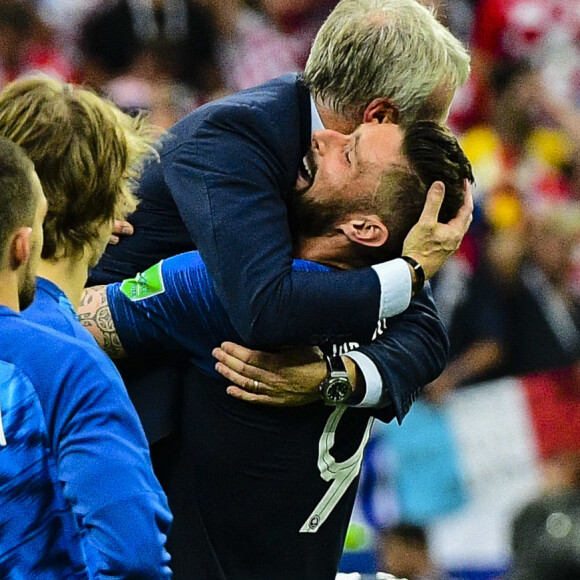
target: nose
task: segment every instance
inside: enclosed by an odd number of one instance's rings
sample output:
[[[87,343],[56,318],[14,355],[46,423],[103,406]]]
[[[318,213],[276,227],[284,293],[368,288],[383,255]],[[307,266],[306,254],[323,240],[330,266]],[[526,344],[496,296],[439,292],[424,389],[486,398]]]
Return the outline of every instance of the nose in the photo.
[[[320,130],[313,133],[312,145],[314,150],[318,152],[319,154],[324,155],[338,147],[344,147],[348,139],[348,137],[336,131],[324,129],[326,130]]]

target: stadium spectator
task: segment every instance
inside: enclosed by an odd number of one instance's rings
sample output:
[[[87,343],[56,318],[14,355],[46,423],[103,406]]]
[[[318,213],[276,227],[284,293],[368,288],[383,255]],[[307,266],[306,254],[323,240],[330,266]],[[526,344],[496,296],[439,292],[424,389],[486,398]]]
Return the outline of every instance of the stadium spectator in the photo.
[[[507,253],[503,255],[504,259],[502,270],[497,269],[494,262],[488,258],[489,249],[495,240],[489,240],[482,250],[475,271],[468,274],[468,280],[457,295],[449,325],[450,352],[449,363],[440,376],[426,387],[425,395],[432,403],[442,403],[448,394],[459,387],[497,377],[506,374],[503,370],[508,348],[508,333],[509,319],[506,293],[511,291],[510,284],[510,276],[501,276],[499,272],[509,267]],[[446,292],[447,286],[441,287],[436,286],[434,291],[435,299],[442,293]],[[516,267],[511,277],[515,276]]]
[[[546,578],[553,580],[571,580],[580,577],[580,550],[578,540],[580,529],[580,490],[572,489],[548,492],[528,503],[514,518],[512,524],[512,546],[514,558],[513,570],[509,576],[509,580],[542,580]]]
[[[580,356],[580,308],[576,278],[576,253],[580,238],[578,202],[563,200],[551,200],[527,209],[525,215],[520,214],[518,224],[490,232],[485,244],[474,274],[468,282],[451,319],[450,330],[450,363],[439,378],[426,388],[426,394],[439,403],[447,393],[460,386],[503,376],[519,376],[556,369],[566,369],[574,375]]]
[[[220,30],[220,63],[225,86],[228,90],[235,91],[246,89],[286,73],[303,71],[311,45],[320,26],[337,1],[333,0],[314,1],[310,0],[301,0],[290,2],[282,0],[262,0],[251,6],[241,0],[231,0],[230,2],[210,3],[211,7]]]
[[[380,569],[387,570],[394,575],[409,580],[450,580],[433,564],[429,549],[427,533],[421,526],[409,523],[402,522],[379,532],[377,551],[379,556]]]
[[[554,348],[533,347],[533,341],[539,338],[538,332],[551,344],[544,325],[529,334],[529,303],[521,298],[528,295],[521,287],[522,262],[527,246],[535,246],[533,237],[539,212],[561,205],[575,213],[568,200],[575,199],[574,170],[578,162],[578,131],[580,115],[564,105],[552,103],[533,68],[527,62],[509,62],[495,67],[492,75],[494,100],[491,105],[490,123],[472,128],[461,138],[468,157],[472,160],[478,183],[476,198],[481,217],[471,236],[473,255],[471,262],[455,258],[441,274],[434,288],[436,303],[444,306],[450,331],[450,364],[426,392],[432,399],[440,402],[445,394],[462,385],[510,374],[544,369]],[[562,265],[562,258],[569,262],[562,273],[570,278],[571,248],[553,247],[566,236],[570,245],[574,238],[556,230],[544,248],[551,247],[552,263]],[[453,295],[456,299],[448,306],[445,301]],[[522,364],[521,357],[526,357],[529,364]],[[553,359],[551,367],[558,365]]]
[[[580,575],[580,552],[578,548],[577,535],[580,531],[580,451],[569,449],[563,451],[552,453],[542,461],[542,484],[539,494],[517,510],[511,522],[511,541],[513,570],[508,580],[539,580],[543,578],[558,580],[570,580]]]
[[[281,410],[245,405],[225,393],[226,381],[213,370],[212,348],[226,339],[240,340],[198,255],[188,253],[167,259],[130,281],[87,290],[80,310],[82,318],[103,346],[119,344],[131,353],[185,350],[194,364],[196,381],[185,395],[190,400],[180,467],[182,485],[196,516],[184,517],[192,508],[173,508],[180,533],[189,535],[190,543],[207,532],[209,539],[198,548],[202,554],[213,553],[225,578],[331,578],[336,572],[353,501],[364,448],[373,416],[389,421],[395,416],[394,408],[356,409],[343,405],[323,404],[317,386],[299,385],[303,392],[284,403],[301,407]],[[428,184],[437,179],[445,182],[447,194],[439,213],[439,202],[428,209],[444,221],[451,219],[463,204],[465,178],[471,178],[469,164],[454,138],[435,123],[424,122],[409,126],[403,138],[397,124],[363,124],[351,137],[328,131],[315,132],[311,166],[316,176],[307,190],[300,179],[290,207],[297,256],[340,269],[364,266],[400,254],[404,239],[424,207]],[[353,175],[343,162],[344,150],[356,145],[353,161],[366,168],[364,176]],[[189,549],[189,569],[201,570],[203,577],[216,577],[216,572],[200,567],[201,555]],[[317,384],[325,378],[326,364],[317,358]],[[310,262],[301,262],[300,270],[325,270]],[[252,381],[255,400],[260,401],[262,384]],[[227,481],[235,482],[236,492],[233,498]],[[215,510],[227,500],[228,510]],[[117,347],[107,349],[114,355],[120,354]],[[342,402],[328,395],[327,402]]]
[[[495,65],[507,61],[528,60],[540,69],[545,81],[555,95],[577,102],[580,92],[580,50],[578,46],[580,35],[580,16],[574,4],[564,0],[479,0],[475,6],[473,44],[474,61],[481,72],[484,82]]]
[[[538,80],[534,69],[526,62],[520,61],[501,65],[494,68],[492,77],[493,89],[489,122],[473,128],[462,136],[462,143],[468,156],[472,160],[478,181],[478,190],[482,198],[484,215],[491,226],[497,228],[515,225],[523,213],[545,200],[575,197],[574,191],[568,178],[568,168],[576,162],[574,154],[579,148],[578,133],[578,117],[563,115],[559,118],[546,119],[542,114],[549,97],[540,93],[546,89]]]
[[[550,96],[555,101],[563,100],[578,105],[580,101],[580,50],[578,40],[580,36],[580,20],[575,3],[567,0],[478,0],[473,3],[474,11],[472,20],[470,45],[473,58],[473,72],[464,90],[460,92],[451,116],[454,128],[461,132],[488,120],[490,95],[493,90],[491,77],[493,69],[498,65],[523,60],[529,61],[540,74]]]
[[[13,274],[32,298],[36,271],[37,296],[23,315],[3,312],[2,339],[13,343],[2,348],[4,365],[11,364],[14,375],[3,383],[1,409],[10,420],[4,423],[4,446],[0,456],[1,472],[14,474],[16,487],[10,477],[3,483],[2,554],[0,561],[9,578],[15,573],[23,577],[34,577],[38,568],[47,578],[111,576],[117,578],[169,578],[170,573],[164,545],[171,518],[164,493],[154,477],[144,434],[119,375],[78,321],[75,313],[90,265],[95,263],[108,241],[114,217],[121,217],[136,205],[128,187],[138,168],[134,166],[149,149],[149,132],[142,120],[130,118],[89,91],[49,79],[27,79],[13,82],[0,95],[0,134],[22,145],[36,164],[48,202],[40,192],[35,204],[26,191],[12,191],[4,205],[14,204],[22,212],[38,205],[46,219],[34,223],[45,235],[35,234],[38,247],[29,249],[35,261],[14,258]],[[28,518],[23,517],[22,504],[35,506]],[[25,532],[31,526],[45,531],[38,535]],[[10,398],[16,392],[16,406]]]
[[[3,0],[0,4],[0,88],[22,75],[37,71],[41,71],[63,81],[72,81],[78,78],[78,74],[69,56],[64,51],[50,29],[38,17],[32,3],[27,0]]]
[[[84,20],[94,11],[110,0],[84,0],[82,3],[75,0],[33,0],[38,17],[51,28],[61,41],[63,45],[67,47],[71,54],[78,58],[78,43],[80,34]]]
[[[574,253],[580,240],[580,207],[575,203],[549,204],[531,216],[524,235],[524,254],[509,305],[511,335],[510,340],[509,374],[521,375],[544,370],[574,366],[580,362],[580,301],[573,287],[571,277]]]
[[[132,118],[88,90],[48,78],[29,78],[13,82],[0,93],[0,135],[22,146],[35,165],[48,203],[47,215],[44,224],[44,240],[36,300],[23,315],[30,320],[47,325],[82,339],[90,338],[76,319],[75,311],[87,279],[89,269],[97,263],[110,237],[114,219],[123,219],[136,208],[137,201],[132,192],[146,155],[151,153],[152,131],[144,118]]]
[[[216,44],[218,39],[210,11],[201,6],[199,2],[188,0],[116,0],[104,4],[89,14],[83,24],[79,43],[84,62],[85,80],[92,86],[101,90],[114,78],[138,69],[153,83],[162,79],[178,81],[206,96],[223,88],[217,63]]]

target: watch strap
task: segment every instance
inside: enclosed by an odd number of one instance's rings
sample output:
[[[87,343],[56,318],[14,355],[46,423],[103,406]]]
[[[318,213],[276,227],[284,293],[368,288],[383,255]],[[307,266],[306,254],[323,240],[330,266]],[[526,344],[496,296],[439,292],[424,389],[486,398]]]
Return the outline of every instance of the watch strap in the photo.
[[[337,355],[325,355],[327,367],[328,378],[330,378],[332,374],[337,373],[347,373],[347,369],[341,356]]]
[[[415,276],[412,285],[412,295],[414,296],[423,289],[425,282],[425,273],[423,267],[414,259],[408,256],[401,256],[402,259],[410,265],[413,271]]]

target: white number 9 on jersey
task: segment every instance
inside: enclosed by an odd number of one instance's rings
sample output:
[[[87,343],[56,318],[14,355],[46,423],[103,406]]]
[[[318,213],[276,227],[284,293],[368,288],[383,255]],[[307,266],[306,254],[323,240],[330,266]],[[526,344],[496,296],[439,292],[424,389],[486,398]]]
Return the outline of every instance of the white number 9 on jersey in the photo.
[[[350,485],[360,472],[364,450],[369,438],[371,427],[374,420],[371,416],[368,421],[359,447],[351,457],[341,462],[337,462],[330,452],[334,445],[337,426],[342,416],[348,407],[344,405],[338,405],[328,419],[319,442],[318,466],[322,479],[328,482],[332,481],[332,484],[300,529],[300,533],[316,533],[338,503]]]

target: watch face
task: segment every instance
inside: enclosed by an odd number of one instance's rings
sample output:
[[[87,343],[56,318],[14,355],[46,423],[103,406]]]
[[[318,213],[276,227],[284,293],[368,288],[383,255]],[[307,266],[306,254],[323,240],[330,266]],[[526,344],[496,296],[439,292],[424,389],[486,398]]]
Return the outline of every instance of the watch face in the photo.
[[[336,379],[331,379],[329,382],[325,392],[325,399],[330,402],[336,403],[340,403],[346,400],[351,395],[352,388],[348,379],[338,378]]]

